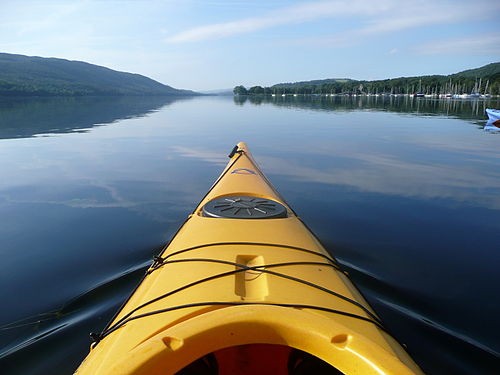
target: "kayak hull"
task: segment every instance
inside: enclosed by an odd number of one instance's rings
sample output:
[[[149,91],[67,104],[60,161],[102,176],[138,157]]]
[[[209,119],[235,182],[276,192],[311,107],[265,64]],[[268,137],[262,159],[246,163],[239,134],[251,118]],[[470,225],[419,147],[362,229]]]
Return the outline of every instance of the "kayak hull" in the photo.
[[[236,368],[242,374],[269,371],[273,374],[296,373],[289,369],[291,358],[298,353],[308,353],[345,374],[421,374],[420,370],[401,346],[384,328],[378,317],[336,262],[283,199],[258,168],[244,143],[240,143],[232,153],[230,162],[219,178],[153,264],[139,286],[106,328],[98,337],[88,357],[77,370],[77,374],[105,375],[172,374],[183,371],[198,360],[207,368],[207,373],[228,374]],[[285,217],[253,218],[249,216],[276,211],[283,207]],[[218,217],[207,216],[207,204],[221,211]]]

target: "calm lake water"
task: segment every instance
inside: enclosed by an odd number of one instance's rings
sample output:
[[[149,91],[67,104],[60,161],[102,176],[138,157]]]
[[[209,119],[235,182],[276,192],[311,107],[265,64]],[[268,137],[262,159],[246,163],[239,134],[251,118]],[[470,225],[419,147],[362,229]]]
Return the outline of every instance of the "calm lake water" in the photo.
[[[71,374],[86,354],[90,343],[88,332],[100,330],[137,283],[153,257],[170,238],[225,166],[228,153],[237,141],[245,141],[270,180],[346,269],[388,326],[427,374],[498,374],[500,295],[500,133],[485,131],[485,107],[500,108],[499,101],[442,100],[374,97],[350,98],[310,97],[264,98],[200,97],[188,99],[142,98],[69,98],[0,100],[0,322],[0,373],[5,374]]]

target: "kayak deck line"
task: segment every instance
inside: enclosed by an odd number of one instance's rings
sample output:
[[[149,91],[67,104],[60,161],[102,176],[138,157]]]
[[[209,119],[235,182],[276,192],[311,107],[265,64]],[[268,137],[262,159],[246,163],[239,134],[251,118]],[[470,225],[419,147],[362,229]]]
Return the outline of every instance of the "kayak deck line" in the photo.
[[[147,272],[152,272],[156,269],[166,260],[174,256],[190,251],[200,249],[205,247],[218,246],[227,246],[240,245],[244,246],[248,245],[257,246],[264,246],[275,247],[284,249],[288,249],[300,251],[307,253],[316,255],[324,258],[334,264],[339,271],[345,273],[345,271],[341,270],[340,265],[335,259],[328,256],[322,253],[312,250],[300,247],[288,245],[276,244],[271,243],[249,242],[219,242],[215,243],[210,243],[199,245],[184,249],[173,252],[169,254],[164,257],[158,256],[154,257],[154,260],[150,270]]]
[[[94,341],[89,354],[77,370],[78,375],[212,375],[253,374],[269,375],[340,374],[415,375],[423,374],[402,346],[388,330],[360,292],[349,280],[348,274],[278,192],[259,168],[245,144],[240,142],[229,154],[230,161],[195,208],[168,243],[153,260],[143,279],[101,332],[90,334]]]
[[[379,318],[360,303],[347,297],[328,289],[302,279],[299,279],[292,276],[268,270],[268,268],[272,268],[288,266],[305,265],[334,267],[336,266],[329,263],[313,262],[287,262],[283,263],[262,265],[250,267],[245,265],[232,262],[224,261],[213,259],[181,259],[164,262],[164,264],[180,263],[185,262],[212,262],[225,264],[238,267],[238,269],[214,275],[191,283],[157,297],[143,304],[138,306],[124,316],[119,320],[99,334],[93,334],[92,336],[95,340],[100,341],[105,337],[128,322],[137,318],[131,315],[144,307],[193,286],[216,279],[216,278],[230,276],[239,273],[249,271],[257,271],[261,273],[265,273],[284,278],[307,285],[342,299],[360,308],[374,320],[367,320],[372,322],[382,329],[387,332]],[[215,304],[225,304],[225,302],[215,302]],[[348,315],[349,313],[343,314]]]
[[[238,267],[238,269],[229,272],[233,274],[241,272],[255,270],[261,273],[266,273],[270,274],[304,284],[323,291],[327,293],[335,296],[355,305],[356,306],[362,309],[369,315],[381,323],[379,318],[367,309],[360,303],[331,290],[305,280],[288,275],[268,270],[267,268],[301,265],[308,265],[332,267],[337,270],[336,266],[329,263],[313,262],[307,262],[303,261],[299,262],[290,262],[253,266],[247,266],[242,264],[226,261],[206,258],[204,259],[182,259],[165,262],[164,264],[196,261],[220,263]],[[221,276],[227,273],[215,275],[213,276]]]

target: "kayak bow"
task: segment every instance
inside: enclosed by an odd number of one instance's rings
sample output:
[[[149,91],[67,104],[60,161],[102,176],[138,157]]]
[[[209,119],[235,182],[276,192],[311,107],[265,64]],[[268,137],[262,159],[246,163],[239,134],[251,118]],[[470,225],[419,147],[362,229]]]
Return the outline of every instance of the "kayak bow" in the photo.
[[[385,330],[381,321],[338,265],[272,186],[257,166],[244,143],[239,143],[230,154],[230,161],[220,176],[168,245],[154,261],[140,284],[102,333],[93,336],[95,340],[90,353],[76,372],[81,375],[221,374],[267,374],[271,375],[300,374],[422,374],[420,370],[398,342]]]

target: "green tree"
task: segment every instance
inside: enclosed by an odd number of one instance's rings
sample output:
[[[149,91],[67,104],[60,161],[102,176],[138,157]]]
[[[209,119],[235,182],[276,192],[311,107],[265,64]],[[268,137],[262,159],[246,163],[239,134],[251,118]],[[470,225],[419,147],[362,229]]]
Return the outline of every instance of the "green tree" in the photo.
[[[264,88],[260,86],[252,86],[248,91],[249,94],[252,95],[260,94],[264,94]]]
[[[247,95],[248,93],[247,89],[244,86],[240,85],[235,87],[234,87],[233,91],[234,95]]]

